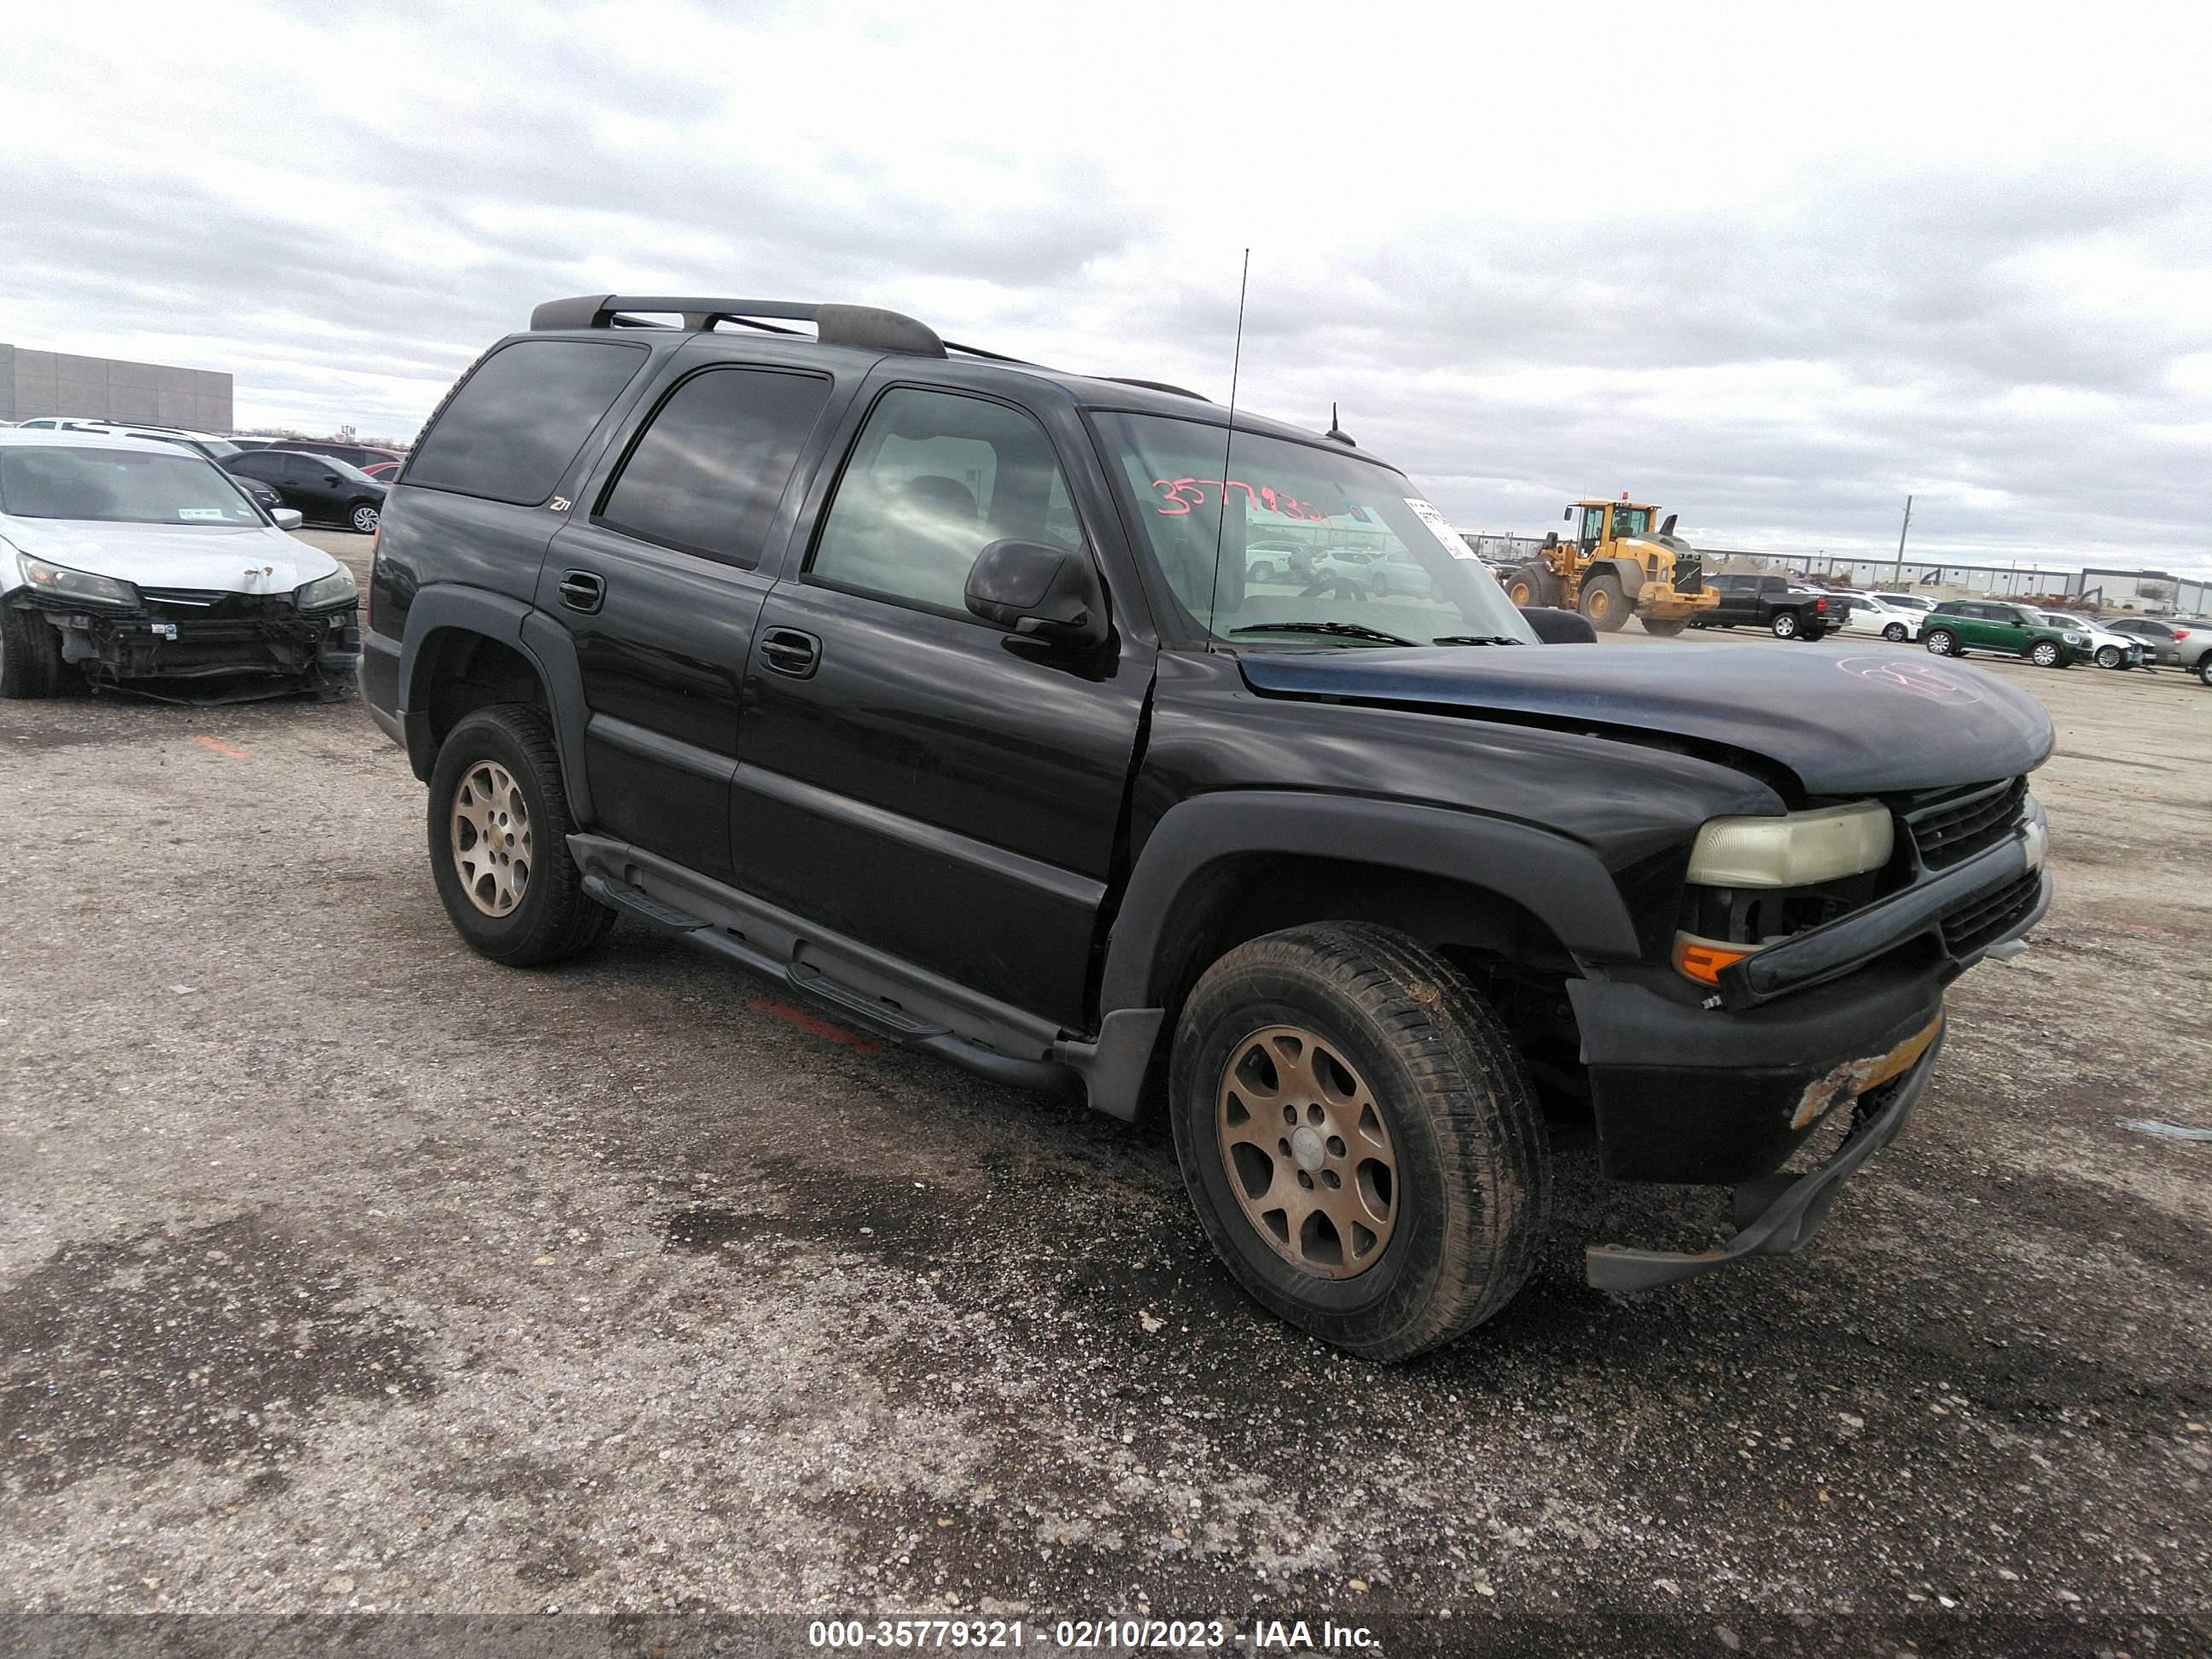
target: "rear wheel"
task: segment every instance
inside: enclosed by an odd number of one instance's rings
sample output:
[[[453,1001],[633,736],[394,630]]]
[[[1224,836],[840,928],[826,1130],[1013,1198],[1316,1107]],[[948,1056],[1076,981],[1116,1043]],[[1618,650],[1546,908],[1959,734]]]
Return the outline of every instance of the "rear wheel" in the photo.
[[[1171,1068],[1171,1114],[1179,1162],[1204,1228],[1233,1277],[1270,1311],[1316,1336],[1370,1358],[1402,1358],[1458,1335],[1501,1310],[1532,1271],[1549,1200],[1549,1154],[1544,1124],[1517,1054],[1496,1015],[1452,964],[1403,934],[1367,924],[1307,924],[1243,944],[1213,964],[1191,992],[1178,1023]]]
[[[2065,653],[2057,642],[2046,640],[2036,643],[2029,652],[2029,659],[2034,665],[2044,668],[2055,668],[2065,665]]]
[[[1583,584],[1578,607],[1583,616],[1599,632],[1618,631],[1626,622],[1628,611],[1620,577],[1608,570],[1592,576]]]
[[[1657,637],[1670,638],[1680,635],[1689,624],[1688,618],[1663,619],[1647,617],[1640,619],[1644,631]]]
[[[62,667],[59,634],[37,612],[10,607],[0,609],[0,698],[25,699],[51,696],[58,689]]]
[[[1259,560],[1252,562],[1248,568],[1248,581],[1263,582],[1273,580],[1275,574],[1273,565],[1266,560]]]
[[[378,527],[380,510],[375,502],[364,500],[352,503],[348,511],[348,522],[356,532],[365,534],[374,534]]]
[[[457,932],[478,953],[511,967],[544,966],[577,955],[597,942],[612,924],[613,914],[584,893],[580,873],[567,848],[571,822],[551,730],[542,713],[526,705],[505,703],[473,712],[458,724],[440,747],[428,789],[428,851],[440,896]]]
[[[1929,653],[1941,656],[1956,656],[1965,654],[1958,645],[1955,635],[1948,629],[1940,628],[1929,630],[1923,636],[1923,646]]]
[[[2198,659],[2195,671],[2201,682],[2209,687],[2212,687],[2212,653],[2209,653]]]
[[[1770,629],[1775,637],[1786,640],[1796,637],[1800,631],[1800,623],[1795,612],[1783,611],[1776,614],[1771,620]]]

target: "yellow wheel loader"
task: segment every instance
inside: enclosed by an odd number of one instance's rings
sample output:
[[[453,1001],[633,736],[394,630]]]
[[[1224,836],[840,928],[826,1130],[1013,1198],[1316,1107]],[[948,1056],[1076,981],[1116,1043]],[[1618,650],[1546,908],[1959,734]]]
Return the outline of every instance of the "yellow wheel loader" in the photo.
[[[1619,501],[1584,500],[1567,507],[1564,517],[1577,525],[1574,540],[1562,540],[1556,531],[1547,535],[1537,558],[1512,572],[1505,584],[1513,604],[1576,609],[1600,632],[1617,631],[1633,613],[1650,634],[1669,637],[1680,634],[1697,614],[1717,605],[1717,595],[1705,587],[1698,551],[1674,534],[1676,516],[1670,514],[1655,531],[1656,506],[1630,502],[1625,494]]]

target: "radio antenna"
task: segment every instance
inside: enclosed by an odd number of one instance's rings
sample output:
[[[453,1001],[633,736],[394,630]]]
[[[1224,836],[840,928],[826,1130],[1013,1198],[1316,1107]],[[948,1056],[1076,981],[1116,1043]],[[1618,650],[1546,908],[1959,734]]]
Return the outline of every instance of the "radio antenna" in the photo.
[[[1232,373],[1228,410],[1228,427],[1225,433],[1219,516],[1217,520],[1217,547],[1210,592],[1207,625],[1209,652],[1212,647],[1213,623],[1219,598],[1221,557],[1224,542],[1226,523],[1230,510],[1231,471],[1238,384],[1241,369],[1241,341],[1249,281],[1249,246],[1243,251],[1240,283],[1238,309],[1232,358]]]

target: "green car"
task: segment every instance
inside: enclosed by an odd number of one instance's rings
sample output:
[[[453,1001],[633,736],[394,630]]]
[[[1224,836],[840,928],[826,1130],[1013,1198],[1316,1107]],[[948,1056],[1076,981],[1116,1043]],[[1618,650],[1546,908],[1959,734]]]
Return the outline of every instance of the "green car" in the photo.
[[[1974,648],[2025,658],[2038,666],[2057,668],[2094,660],[2094,647],[2086,631],[2048,623],[2029,606],[1994,600],[1951,600],[1936,605],[1923,622],[1920,637],[1926,649],[1937,655],[1960,656]]]

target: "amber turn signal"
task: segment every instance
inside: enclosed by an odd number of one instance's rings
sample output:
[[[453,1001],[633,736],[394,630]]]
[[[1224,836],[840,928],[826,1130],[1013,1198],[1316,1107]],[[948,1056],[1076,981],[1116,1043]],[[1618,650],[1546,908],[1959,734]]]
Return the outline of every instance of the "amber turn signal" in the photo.
[[[1686,933],[1678,933],[1674,945],[1673,963],[1686,976],[1705,985],[1717,985],[1720,971],[1753,953],[1749,950],[1705,940]]]

